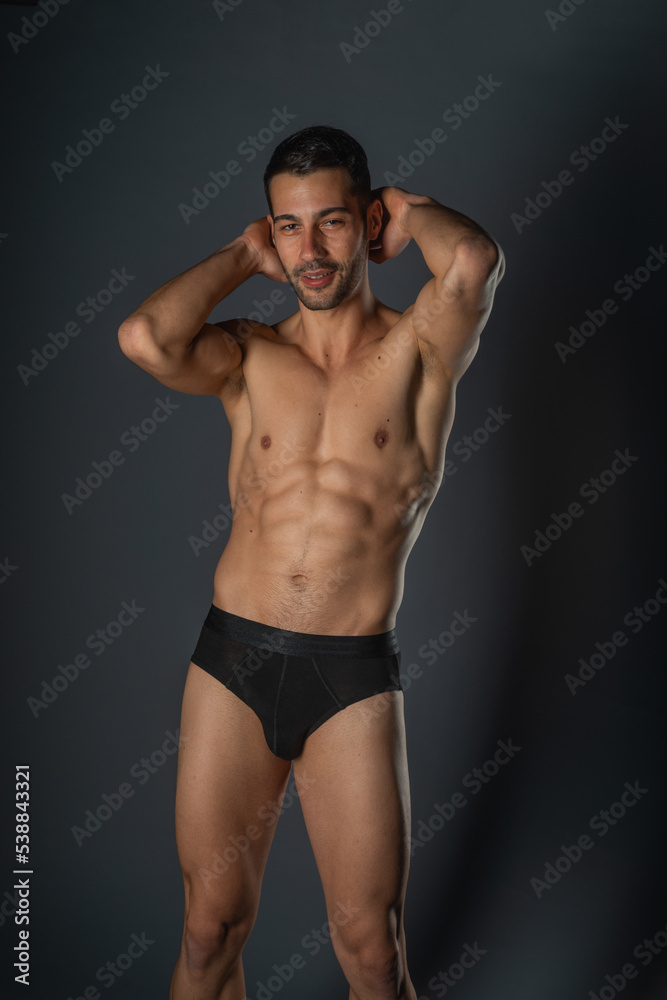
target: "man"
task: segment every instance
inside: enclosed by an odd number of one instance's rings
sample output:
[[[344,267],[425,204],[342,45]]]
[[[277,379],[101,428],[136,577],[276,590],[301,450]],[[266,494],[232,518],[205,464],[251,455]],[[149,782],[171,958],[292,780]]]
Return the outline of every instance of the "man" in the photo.
[[[410,811],[399,653],[393,625],[402,596],[404,565],[442,476],[446,441],[453,421],[456,384],[477,350],[505,264],[501,248],[478,224],[430,198],[387,186],[372,193],[365,152],[347,132],[315,125],[288,137],[276,148],[263,177],[270,214],[249,224],[237,239],[158,289],[121,325],[118,338],[125,354],[170,389],[219,396],[232,428],[229,486],[234,515],[229,539],[215,573],[212,602],[187,674],[182,711],[176,806],[177,845],[185,883],[185,917],[181,951],[172,980],[171,1000],[241,1000],[246,996],[241,952],[253,924],[276,819],[268,807],[283,795],[292,769],[322,883],[336,956],[350,985],[350,1000],[416,999],[407,969],[403,914],[409,855]],[[211,325],[205,320],[219,302],[255,273],[291,285],[299,299],[299,311],[272,326],[235,318]],[[414,238],[433,276],[404,313],[382,304],[368,287],[368,259],[381,263],[398,255]]]

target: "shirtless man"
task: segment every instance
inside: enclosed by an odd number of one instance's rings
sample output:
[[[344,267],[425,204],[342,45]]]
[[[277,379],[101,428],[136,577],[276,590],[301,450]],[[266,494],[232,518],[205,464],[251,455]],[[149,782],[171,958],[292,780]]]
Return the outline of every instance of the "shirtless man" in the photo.
[[[288,137],[275,149],[264,178],[270,214],[249,224],[240,236],[154,292],[119,328],[122,352],[167,387],[185,393],[218,395],[232,428],[229,486],[234,515],[231,533],[215,573],[213,599],[185,680],[177,777],[176,835],[186,894],[182,946],[172,980],[170,1000],[243,1000],[246,996],[241,953],[257,914],[261,882],[275,828],[266,806],[284,794],[291,766],[322,883],[335,953],[350,986],[349,1000],[417,1000],[407,969],[403,914],[409,858],[410,802],[395,617],[402,597],[405,563],[443,474],[445,446],[453,422],[456,384],[474,357],[505,265],[499,245],[475,222],[429,198],[389,186],[371,192],[365,152],[346,132],[315,125]],[[299,299],[299,311],[272,326],[238,319],[207,323],[214,306],[255,273],[291,285]],[[368,259],[381,263],[398,255],[413,238],[433,276],[403,314],[381,303],[369,289]]]

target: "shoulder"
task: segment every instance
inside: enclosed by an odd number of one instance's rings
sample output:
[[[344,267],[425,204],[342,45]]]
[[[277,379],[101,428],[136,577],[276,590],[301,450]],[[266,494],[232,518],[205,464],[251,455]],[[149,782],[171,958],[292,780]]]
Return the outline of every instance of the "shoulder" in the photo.
[[[297,313],[273,324],[267,323],[246,318],[240,318],[224,321],[217,325],[225,329],[240,346],[244,357],[249,351],[268,343],[282,345],[289,344],[295,319],[299,317]]]
[[[263,339],[271,339],[274,335],[274,328],[263,322],[253,320],[246,318],[234,318],[222,321],[216,324],[228,334],[240,347],[243,354],[250,343]]]
[[[220,395],[224,402],[230,404],[242,396],[247,387],[246,374],[250,371],[259,372],[275,358],[273,347],[289,344],[289,324],[293,317],[288,318],[272,325],[264,322],[245,318],[228,319],[216,324],[229,337],[233,340],[240,350],[238,365],[229,373],[222,386]]]

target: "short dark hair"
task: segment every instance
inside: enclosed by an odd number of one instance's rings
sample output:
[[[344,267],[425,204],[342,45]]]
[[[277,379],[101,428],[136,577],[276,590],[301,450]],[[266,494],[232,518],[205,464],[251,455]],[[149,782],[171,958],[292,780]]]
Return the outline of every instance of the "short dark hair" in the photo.
[[[277,173],[287,173],[299,176],[306,176],[320,169],[335,167],[342,167],[349,173],[351,187],[351,193],[357,197],[363,216],[372,199],[370,177],[366,153],[360,143],[345,131],[328,125],[311,125],[285,138],[275,149],[264,173],[264,189],[270,213],[272,208],[269,190],[270,181]]]

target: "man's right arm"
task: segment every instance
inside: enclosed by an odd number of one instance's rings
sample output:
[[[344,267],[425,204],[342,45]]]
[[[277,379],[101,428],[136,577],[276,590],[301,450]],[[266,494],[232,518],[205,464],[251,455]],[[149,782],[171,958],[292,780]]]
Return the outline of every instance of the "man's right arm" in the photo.
[[[226,377],[242,362],[242,351],[233,335],[239,321],[225,321],[216,325],[205,321],[215,306],[252,275],[262,273],[276,280],[287,281],[275,251],[270,244],[270,230],[266,218],[250,223],[242,235],[193,267],[172,279],[152,293],[121,325],[118,331],[119,344],[124,354],[163,384],[178,391],[195,394],[218,394]]]

